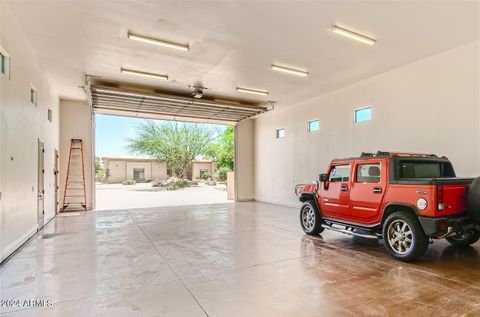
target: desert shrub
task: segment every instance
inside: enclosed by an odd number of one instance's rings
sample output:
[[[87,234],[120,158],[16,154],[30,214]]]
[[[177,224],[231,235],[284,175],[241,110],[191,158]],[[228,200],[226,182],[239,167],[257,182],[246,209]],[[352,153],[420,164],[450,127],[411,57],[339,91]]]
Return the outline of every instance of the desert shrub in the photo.
[[[122,182],[122,185],[135,185],[136,183],[136,181],[134,180],[126,180]]]
[[[102,178],[102,179],[106,177],[106,173],[104,169],[100,169],[102,170],[97,170],[96,173],[96,177],[98,178]]]
[[[212,174],[210,172],[206,171],[207,172],[203,172],[201,176],[201,177],[203,180],[207,180],[212,177]]]
[[[154,187],[164,187],[168,185],[168,183],[167,182],[162,180],[163,181],[155,181],[151,183],[151,186]]]
[[[181,189],[187,187],[189,187],[193,185],[193,182],[187,179],[177,178],[171,178],[166,182],[168,183],[166,187],[168,191],[169,190],[174,190]]]
[[[221,181],[223,182],[227,180],[227,173],[231,171],[232,170],[228,167],[220,167],[217,171],[219,181]]]

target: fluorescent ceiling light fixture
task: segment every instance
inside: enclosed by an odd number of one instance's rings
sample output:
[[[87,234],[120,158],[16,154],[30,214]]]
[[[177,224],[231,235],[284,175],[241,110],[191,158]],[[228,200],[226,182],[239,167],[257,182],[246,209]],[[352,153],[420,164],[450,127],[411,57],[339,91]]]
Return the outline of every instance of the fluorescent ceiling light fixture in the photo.
[[[247,88],[237,87],[236,90],[238,92],[248,93],[253,94],[266,96],[268,95],[268,91],[262,90],[253,89]]]
[[[271,69],[277,71],[283,72],[299,76],[306,77],[309,75],[309,72],[304,70],[287,67],[273,64],[272,66],[271,64]]]
[[[334,25],[332,29],[332,32],[349,38],[363,43],[369,45],[375,45],[376,41],[376,40],[360,34],[344,28]]]
[[[151,78],[166,80],[168,80],[168,75],[158,74],[141,71],[133,70],[129,69],[121,68],[120,72],[125,74],[141,76]]]
[[[170,41],[156,38],[148,36],[136,34],[134,33],[128,32],[128,38],[134,40],[146,43],[162,46],[166,47],[185,51],[189,51],[189,45],[187,44],[183,44]]]

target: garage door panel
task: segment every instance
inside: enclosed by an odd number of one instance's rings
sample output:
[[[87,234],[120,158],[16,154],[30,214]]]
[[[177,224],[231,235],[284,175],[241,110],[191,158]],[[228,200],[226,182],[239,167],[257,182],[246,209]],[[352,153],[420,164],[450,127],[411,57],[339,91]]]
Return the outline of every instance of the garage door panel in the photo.
[[[229,119],[236,120],[234,121],[240,120],[244,117],[242,114],[234,113],[222,110],[194,110],[181,108],[175,109],[163,107],[147,106],[143,105],[134,107],[129,106],[127,107],[120,103],[98,103],[96,108],[100,110],[101,109],[108,109],[112,110],[116,109],[121,110],[134,110],[138,112],[148,112],[153,113],[157,112],[162,114],[179,115],[191,115],[198,116],[202,118],[211,117]]]
[[[167,116],[172,116],[176,118],[196,118],[204,120],[210,119],[231,122],[238,122],[262,113],[268,111],[267,104],[255,104],[243,103],[239,101],[227,102],[220,102],[204,98],[200,99],[172,94],[159,93],[154,90],[137,89],[133,88],[122,88],[103,84],[89,83],[88,88],[89,98],[93,109],[97,112],[107,111],[110,112],[120,111],[123,113],[143,113],[152,115]]]
[[[98,106],[107,105],[118,105],[124,107],[138,108],[142,107],[149,108],[147,107],[153,108],[172,109],[172,111],[178,110],[186,108],[193,110],[206,111],[214,113],[221,111],[227,113],[242,115],[250,115],[255,112],[253,112],[250,110],[234,109],[225,107],[220,107],[214,108],[210,106],[206,106],[193,104],[189,105],[177,103],[173,104],[165,103],[158,103],[147,100],[137,101],[139,100],[126,100],[122,99],[112,98],[96,97],[98,98],[93,98],[94,104]]]

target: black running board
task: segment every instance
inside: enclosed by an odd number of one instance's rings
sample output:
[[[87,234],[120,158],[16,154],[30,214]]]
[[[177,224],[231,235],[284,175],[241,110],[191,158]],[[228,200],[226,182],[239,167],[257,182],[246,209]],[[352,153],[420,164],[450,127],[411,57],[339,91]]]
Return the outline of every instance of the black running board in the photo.
[[[354,229],[353,228],[350,230],[346,228],[345,229],[334,227],[333,228],[333,224],[329,225],[325,224],[322,224],[321,226],[326,229],[332,230],[335,231],[346,234],[360,237],[370,239],[381,239],[382,237],[381,235],[377,234],[368,234],[355,232],[353,231]]]

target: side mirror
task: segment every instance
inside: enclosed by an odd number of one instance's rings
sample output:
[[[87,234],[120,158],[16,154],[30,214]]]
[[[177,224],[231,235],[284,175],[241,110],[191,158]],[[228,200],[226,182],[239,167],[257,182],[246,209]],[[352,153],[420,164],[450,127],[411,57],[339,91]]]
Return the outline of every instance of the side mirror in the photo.
[[[320,182],[326,182],[328,179],[328,174],[324,173],[323,173],[319,175],[319,178]]]

